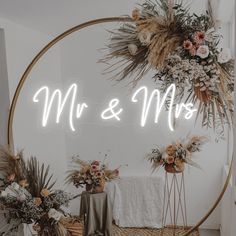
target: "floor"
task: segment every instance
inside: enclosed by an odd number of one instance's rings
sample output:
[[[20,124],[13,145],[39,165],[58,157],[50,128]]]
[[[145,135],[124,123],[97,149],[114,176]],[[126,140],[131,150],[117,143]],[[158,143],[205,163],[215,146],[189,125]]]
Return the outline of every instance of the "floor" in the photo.
[[[220,236],[220,231],[216,230],[200,230],[200,236]]]

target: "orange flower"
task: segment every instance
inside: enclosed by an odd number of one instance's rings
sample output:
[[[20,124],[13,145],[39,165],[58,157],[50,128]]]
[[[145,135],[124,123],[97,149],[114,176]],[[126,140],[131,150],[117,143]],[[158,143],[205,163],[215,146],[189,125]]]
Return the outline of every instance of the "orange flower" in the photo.
[[[175,160],[175,166],[176,164],[175,169],[178,171],[184,171],[185,165],[183,161],[181,159],[177,158]]]
[[[42,195],[40,196],[47,197],[50,195],[50,191],[47,189],[42,189],[40,194]]]
[[[132,18],[134,21],[138,21],[139,20],[141,15],[139,9],[134,9],[132,12]]]
[[[41,198],[34,198],[34,203],[36,206],[40,206],[42,203],[42,202]]]
[[[15,177],[15,176],[14,172],[13,174],[10,174],[7,178],[8,181],[10,182],[14,181]]]
[[[34,231],[39,232],[41,231],[41,227],[37,224],[34,224],[32,227]]]
[[[167,145],[166,152],[169,156],[175,155],[174,154],[176,151],[176,147],[173,145],[169,145],[168,147]]]
[[[193,45],[191,41],[189,40],[185,40],[183,43],[183,47],[188,50],[192,49],[193,47]]]
[[[173,164],[174,162],[175,161],[173,156],[168,156],[166,159],[167,164]]]
[[[28,187],[29,185],[27,181],[28,180],[21,180],[19,183],[20,186],[24,188]]]
[[[202,44],[204,42],[205,38],[205,33],[200,31],[198,31],[193,34],[193,38],[194,42],[198,44]]]

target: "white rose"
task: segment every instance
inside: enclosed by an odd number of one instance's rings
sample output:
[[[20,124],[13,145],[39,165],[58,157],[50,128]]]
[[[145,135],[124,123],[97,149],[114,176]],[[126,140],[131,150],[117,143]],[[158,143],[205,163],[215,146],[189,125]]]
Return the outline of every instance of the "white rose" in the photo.
[[[215,33],[215,29],[213,28],[211,28],[207,30],[205,34],[205,40],[208,42],[213,42],[213,34]]]
[[[209,53],[209,49],[207,45],[201,45],[197,50],[197,51],[196,55],[202,58],[203,59],[208,57]]]
[[[138,35],[138,37],[140,41],[143,45],[147,45],[150,44],[151,40],[151,36],[152,36],[151,32],[147,30],[142,30]]]
[[[0,196],[3,197],[7,197],[8,195],[6,191],[1,191],[1,192]]]
[[[51,218],[52,218],[56,221],[59,221],[63,215],[63,214],[59,212],[53,208],[51,208],[48,213],[48,217]]]
[[[221,63],[225,63],[229,61],[231,59],[232,59],[231,53],[229,48],[226,48],[222,49],[220,53],[218,55],[218,62]]]
[[[19,190],[20,188],[20,186],[15,182],[14,181],[11,185],[11,187],[15,190]]]
[[[129,44],[128,47],[129,52],[131,55],[135,55],[137,53],[138,47],[134,44]]]
[[[26,195],[24,194],[20,194],[17,198],[18,201],[22,202],[26,200]]]

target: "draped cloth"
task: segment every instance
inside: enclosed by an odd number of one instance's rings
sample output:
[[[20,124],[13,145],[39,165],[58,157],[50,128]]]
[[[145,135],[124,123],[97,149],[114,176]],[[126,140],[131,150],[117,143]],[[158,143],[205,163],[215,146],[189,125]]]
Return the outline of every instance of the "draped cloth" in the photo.
[[[93,194],[87,192],[83,192],[81,197],[80,214],[82,216],[84,216],[84,230],[83,235],[86,236],[111,236],[112,234],[112,210],[110,201],[106,192],[101,193]]]
[[[161,177],[155,176],[157,177],[123,177],[120,179],[107,184],[106,190],[112,203],[112,210],[113,218],[118,226],[123,227],[142,227],[161,228],[162,226],[163,197],[164,193],[164,179]]]

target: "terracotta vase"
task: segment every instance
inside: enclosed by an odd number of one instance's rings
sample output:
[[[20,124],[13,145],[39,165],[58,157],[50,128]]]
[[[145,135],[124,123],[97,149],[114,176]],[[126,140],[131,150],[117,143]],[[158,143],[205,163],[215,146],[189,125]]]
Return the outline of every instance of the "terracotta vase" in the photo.
[[[169,173],[175,174],[176,173],[182,173],[184,171],[184,167],[182,170],[176,170],[173,164],[166,164],[165,167],[165,171]]]
[[[104,191],[105,183],[105,179],[101,179],[99,186],[94,187],[92,191],[94,193],[102,193]]]

